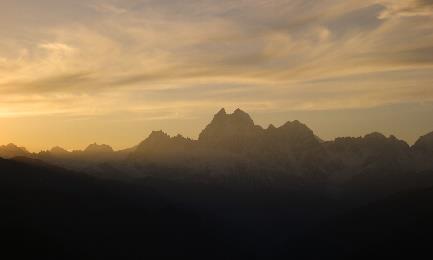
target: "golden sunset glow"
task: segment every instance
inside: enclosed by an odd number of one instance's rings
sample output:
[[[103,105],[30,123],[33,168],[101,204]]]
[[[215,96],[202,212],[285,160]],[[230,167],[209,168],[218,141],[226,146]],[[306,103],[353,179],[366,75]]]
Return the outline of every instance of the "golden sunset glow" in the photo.
[[[221,1],[115,0],[70,1],[66,0],[2,0],[0,4],[0,144],[12,142],[24,145],[34,151],[60,144],[68,149],[81,148],[92,142],[109,143],[118,150],[136,144],[154,130],[164,129],[171,134],[181,133],[195,138],[214,112],[223,107],[230,109],[240,107],[251,112],[260,125],[278,124],[289,118],[303,120],[323,138],[348,135],[361,135],[374,130],[395,135],[410,142],[433,128],[433,0],[394,1],[390,0],[329,0],[321,1],[279,0]]]

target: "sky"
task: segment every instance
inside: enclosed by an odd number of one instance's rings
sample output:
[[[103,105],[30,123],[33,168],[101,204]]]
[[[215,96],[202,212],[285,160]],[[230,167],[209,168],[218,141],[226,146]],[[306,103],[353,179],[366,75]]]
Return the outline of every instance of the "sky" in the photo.
[[[229,111],[239,107],[251,114],[256,123],[265,127],[271,123],[277,125],[297,119],[305,123],[323,139],[329,140],[339,136],[361,136],[373,131],[391,134],[412,143],[420,136],[433,130],[433,0],[201,0],[0,0],[0,144],[15,143],[36,151],[59,145],[68,149],[81,149],[94,142],[111,144],[117,150],[140,143],[153,130],[163,130],[173,135],[178,133],[195,138],[220,108],[224,107]]]

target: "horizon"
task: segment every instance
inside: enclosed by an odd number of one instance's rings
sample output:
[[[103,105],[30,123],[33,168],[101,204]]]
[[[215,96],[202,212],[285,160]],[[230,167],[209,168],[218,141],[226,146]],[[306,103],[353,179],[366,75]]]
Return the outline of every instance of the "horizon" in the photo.
[[[162,129],[172,135],[177,133],[195,138],[210,116],[221,107],[232,109],[240,107],[249,112],[259,125],[277,124],[296,119],[305,123],[324,139],[330,140],[339,136],[358,136],[374,131],[396,136],[410,143],[433,129],[433,6],[430,1],[419,0],[397,1],[382,0],[352,1],[333,0],[321,1],[300,0],[284,1],[203,1],[187,0],[180,3],[151,0],[72,0],[15,1],[7,0],[0,3],[0,117],[2,128],[0,143],[19,143],[33,151],[42,150],[60,144],[69,149],[77,149],[93,142],[108,143],[117,149],[126,148],[143,139],[154,129]]]
[[[0,146],[6,146],[11,144],[16,146],[20,148],[24,148],[31,153],[37,153],[45,151],[49,151],[54,148],[62,148],[69,152],[79,151],[83,151],[89,146],[93,144],[102,145],[107,145],[113,148],[114,151],[119,151],[131,148],[139,144],[143,141],[148,138],[151,133],[157,131],[161,131],[167,134],[172,137],[179,135],[192,140],[198,140],[198,136],[201,131],[212,121],[212,115],[207,123],[202,127],[194,137],[188,136],[178,133],[172,134],[163,129],[156,129],[152,130],[143,138],[135,143],[125,147],[118,148],[113,146],[109,143],[103,143],[94,141],[87,144],[79,148],[66,148],[60,144],[56,144],[50,147],[45,149],[35,150],[30,149],[24,145],[17,143],[10,142],[8,143],[0,144]],[[312,130],[317,137],[324,141],[333,141],[337,138],[346,137],[351,137],[355,138],[362,137],[374,133],[378,133],[382,134],[386,137],[395,136],[396,138],[405,142],[410,146],[413,146],[416,141],[421,137],[428,134],[433,132],[433,130],[420,135],[413,142],[409,142],[391,133],[387,134],[379,131],[371,131],[360,135],[354,136],[346,135],[340,136],[336,136],[330,139],[322,138],[322,136],[318,135],[314,129],[311,129],[306,123],[306,126]],[[237,109],[248,114],[254,122],[255,125],[260,127],[263,129],[267,129],[271,124],[277,128],[283,126],[287,122],[299,121],[301,123],[305,124],[304,122],[296,119],[292,120],[288,120],[281,122],[277,124],[272,123],[264,124],[257,124],[253,116],[249,113],[241,108],[237,108],[231,111],[231,112],[224,108],[219,109],[219,111],[223,111],[227,115],[232,115]],[[220,112],[215,112],[213,116],[217,115]]]

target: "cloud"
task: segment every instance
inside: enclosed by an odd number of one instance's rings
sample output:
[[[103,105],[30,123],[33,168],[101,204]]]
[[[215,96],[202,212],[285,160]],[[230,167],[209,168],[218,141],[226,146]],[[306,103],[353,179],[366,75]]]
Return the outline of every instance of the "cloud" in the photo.
[[[32,81],[18,81],[0,84],[0,89],[5,93],[9,92],[14,93],[38,93],[40,94],[58,92],[62,93],[69,92],[83,92],[85,86],[92,82],[91,74],[86,73],[77,73],[73,74],[56,75],[51,77],[46,78],[42,78],[36,79]],[[85,92],[91,92],[91,89]]]
[[[389,18],[394,16],[401,17],[425,16],[433,16],[433,0],[408,0],[406,1],[388,1],[384,3],[389,7],[385,11],[381,13],[380,18],[383,19]]]
[[[419,85],[413,83],[414,79],[409,77],[401,79],[398,84],[389,77],[385,82],[377,78],[359,84],[349,79],[358,75],[369,77],[373,74],[384,75],[392,70],[401,72],[432,70],[433,26],[429,14],[432,5],[431,1],[378,1],[374,0],[276,1],[257,0],[251,1],[171,1],[161,0],[93,1],[76,4],[64,0],[56,1],[55,10],[71,10],[72,14],[60,18],[47,11],[43,22],[14,21],[1,17],[2,24],[9,24],[11,29],[0,36],[0,93],[3,97],[18,95],[23,97],[29,110],[78,114],[85,112],[57,105],[56,99],[67,95],[70,104],[77,102],[86,108],[86,101],[101,104],[99,112],[107,113],[135,108],[144,101],[155,107],[169,107],[178,102],[203,107],[216,102],[237,103],[253,107],[307,109],[321,109],[374,106],[391,102],[402,102],[419,98],[432,98],[427,87],[431,76],[423,73],[418,80]],[[41,108],[40,102],[26,97],[46,96],[47,108]],[[356,88],[345,88],[341,85],[356,85]],[[33,10],[35,4],[29,3],[27,7]],[[18,105],[7,108],[19,110]],[[3,103],[0,108],[7,109]],[[326,80],[332,78],[332,83]]]
[[[66,54],[70,54],[74,52],[75,50],[75,49],[65,44],[61,43],[53,42],[55,43],[49,43],[39,44],[39,46],[40,48],[48,50],[48,51],[65,53]]]

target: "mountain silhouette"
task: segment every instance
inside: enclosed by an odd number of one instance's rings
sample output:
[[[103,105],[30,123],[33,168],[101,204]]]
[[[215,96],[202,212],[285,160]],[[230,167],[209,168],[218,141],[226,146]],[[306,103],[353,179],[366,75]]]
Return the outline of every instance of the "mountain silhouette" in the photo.
[[[114,151],[112,147],[108,145],[104,144],[98,145],[100,144],[93,143],[95,144],[90,144],[84,151],[85,153],[94,154],[106,154],[113,153]]]
[[[67,259],[94,259],[100,257],[106,259],[141,259],[154,256],[170,256],[186,254],[191,256],[202,251],[193,250],[193,245],[201,245],[204,251],[208,246],[194,237],[209,238],[197,223],[196,213],[178,209],[169,201],[145,185],[108,181],[95,178],[82,173],[67,170],[33,159],[19,158],[11,160],[0,159],[0,187],[1,191],[0,206],[2,210],[0,217],[0,246],[3,255],[10,255],[16,258]],[[166,245],[173,251],[164,252]]]
[[[195,140],[178,135],[171,136],[161,130],[153,132],[136,146],[115,152],[109,145],[92,143],[83,150],[68,151],[59,147],[37,153],[30,153],[25,149],[12,144],[0,147],[0,157],[13,159],[0,159],[0,187],[2,194],[0,201],[0,245],[25,258],[40,256],[56,259],[137,259],[182,256],[189,259],[224,259],[230,257],[237,259],[328,259],[404,255],[415,250],[425,253],[429,253],[429,235],[433,229],[431,221],[433,208],[429,202],[433,195],[433,133],[423,136],[412,146],[394,136],[388,136],[375,132],[359,137],[340,137],[333,140],[323,141],[306,125],[296,120],[287,122],[280,126],[270,125],[266,128],[256,125],[247,113],[239,109],[230,114],[221,109]]]
[[[59,155],[59,156],[68,154],[69,152],[63,148],[62,148],[58,146],[54,147],[49,151],[49,152],[55,155]]]
[[[162,131],[154,131],[143,141],[132,148],[115,152],[109,145],[93,143],[83,150],[70,152],[58,147],[36,154],[30,154],[23,148],[19,148],[13,145],[2,146],[0,155],[6,158],[22,156],[38,159],[73,170],[86,172],[101,177],[123,179],[156,176],[167,178],[194,178],[198,180],[224,182],[229,178],[231,183],[235,178],[241,182],[266,187],[291,187],[295,189],[323,189],[335,192],[350,189],[362,193],[368,191],[369,185],[375,186],[381,196],[416,186],[425,187],[433,182],[422,173],[433,169],[431,157],[433,152],[433,132],[421,137],[412,147],[392,135],[388,137],[375,131],[362,137],[343,137],[328,141],[323,141],[306,125],[296,120],[287,122],[279,127],[271,125],[266,129],[255,124],[249,114],[238,108],[230,114],[224,108],[215,114],[210,123],[202,131],[196,141],[179,135],[172,137]],[[390,181],[381,181],[393,178],[400,181],[400,185],[389,185]]]
[[[413,147],[413,149],[421,152],[430,153],[432,154],[433,152],[433,132],[430,133],[425,135],[419,138],[416,142]]]
[[[336,200],[322,191],[305,191],[257,189],[250,189],[233,179],[222,182],[202,182],[195,179],[171,180],[159,177],[152,177],[132,182],[121,182],[102,179],[50,165],[42,161],[20,157],[12,160],[0,159],[0,187],[1,191],[0,240],[3,254],[12,253],[15,257],[53,259],[94,259],[100,257],[107,259],[138,259],[183,256],[189,259],[221,259],[228,255],[238,258],[285,259],[292,257],[299,259],[325,259],[392,256],[410,256],[415,251],[431,257],[430,235],[433,230],[431,223],[433,209],[430,202],[433,197],[432,188],[404,192],[366,204],[355,204],[346,197]]]
[[[241,142],[245,138],[254,137],[262,130],[261,127],[254,125],[253,121],[249,115],[240,109],[236,109],[233,114],[227,114],[225,109],[221,109],[214,117],[210,124],[200,133],[198,140],[203,143],[210,145],[214,144],[217,145],[228,145],[228,142],[238,141]],[[231,143],[232,147],[235,148],[243,145],[240,143]]]
[[[32,155],[23,147],[19,147],[14,144],[11,143],[7,145],[0,146],[0,157],[5,158],[11,158],[21,156],[25,156],[29,157]]]

